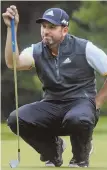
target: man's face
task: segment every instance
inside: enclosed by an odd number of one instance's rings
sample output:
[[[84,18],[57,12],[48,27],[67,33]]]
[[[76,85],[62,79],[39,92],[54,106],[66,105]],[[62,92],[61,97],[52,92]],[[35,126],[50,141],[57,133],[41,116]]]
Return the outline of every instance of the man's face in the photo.
[[[67,27],[57,26],[53,24],[49,23],[51,22],[44,21],[43,23],[42,21],[41,28],[41,36],[44,43],[51,47],[55,47],[56,46],[63,40],[65,35],[67,34],[68,30],[68,28]]]

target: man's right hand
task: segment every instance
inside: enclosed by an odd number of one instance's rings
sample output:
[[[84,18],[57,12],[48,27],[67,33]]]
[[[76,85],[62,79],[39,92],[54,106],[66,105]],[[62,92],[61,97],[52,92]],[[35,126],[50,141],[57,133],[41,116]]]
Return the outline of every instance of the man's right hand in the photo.
[[[19,16],[16,6],[13,5],[7,8],[5,13],[2,14],[3,19],[5,24],[6,24],[7,27],[11,27],[11,22],[10,24],[11,19],[13,19],[14,17],[15,21],[15,25],[17,28],[19,21]]]

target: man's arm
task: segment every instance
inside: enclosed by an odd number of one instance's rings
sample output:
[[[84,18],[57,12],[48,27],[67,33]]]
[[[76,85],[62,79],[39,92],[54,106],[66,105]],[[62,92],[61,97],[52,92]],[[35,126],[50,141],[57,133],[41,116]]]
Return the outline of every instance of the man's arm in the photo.
[[[19,53],[17,41],[17,31],[19,20],[19,16],[16,6],[13,5],[8,8],[7,8],[6,12],[2,14],[4,21],[7,27],[7,35],[5,49],[5,61],[8,68],[13,69],[13,61],[12,46],[11,41],[12,43],[11,36],[11,26],[10,22],[13,17],[15,20],[15,27],[16,43],[16,54],[15,52],[16,60],[16,64],[17,70],[27,70],[31,68],[34,62],[33,56],[26,53],[26,56],[25,53],[21,53],[19,56]]]
[[[88,62],[91,67],[97,71],[103,76],[107,76],[107,55],[103,52],[105,51],[103,51],[94,45],[90,42],[88,42],[86,48],[86,57]],[[97,109],[101,108],[101,107],[106,100],[107,102],[107,79],[106,79],[103,86],[100,90],[96,96],[96,107]]]
[[[107,79],[106,79],[103,86],[98,93],[96,97],[96,107],[97,109],[101,108],[101,107],[106,100],[107,102]]]

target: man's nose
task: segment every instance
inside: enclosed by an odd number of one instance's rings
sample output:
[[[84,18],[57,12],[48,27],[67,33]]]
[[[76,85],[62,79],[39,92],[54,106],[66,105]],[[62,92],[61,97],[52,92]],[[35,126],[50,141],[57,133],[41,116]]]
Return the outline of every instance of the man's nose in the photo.
[[[49,33],[49,29],[47,28],[44,29],[44,34],[48,34]]]

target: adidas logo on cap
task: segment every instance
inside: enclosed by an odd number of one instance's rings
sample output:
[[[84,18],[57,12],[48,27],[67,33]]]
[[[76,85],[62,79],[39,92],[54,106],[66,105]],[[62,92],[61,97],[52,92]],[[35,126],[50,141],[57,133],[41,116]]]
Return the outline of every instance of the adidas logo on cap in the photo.
[[[54,14],[52,10],[48,12],[44,15],[47,15],[54,16]]]

